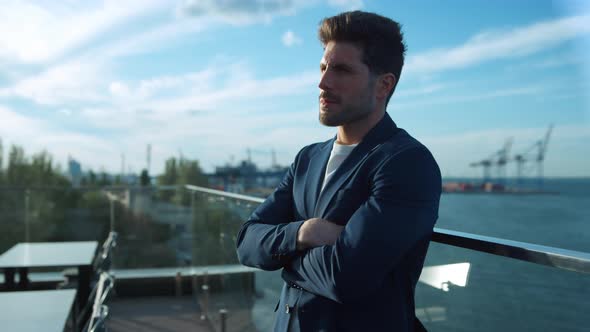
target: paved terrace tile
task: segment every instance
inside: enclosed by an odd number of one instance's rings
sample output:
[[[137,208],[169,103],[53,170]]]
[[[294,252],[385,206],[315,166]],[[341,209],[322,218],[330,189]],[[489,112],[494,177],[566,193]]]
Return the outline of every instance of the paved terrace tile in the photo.
[[[109,309],[109,317],[107,320],[107,325],[108,331],[117,332],[139,331],[146,332],[157,332],[189,331],[198,332],[214,332],[211,322],[200,320],[201,312],[199,307],[195,300],[190,296],[178,297],[165,297],[115,298],[107,302]]]
[[[211,294],[209,299],[210,311],[209,320],[201,320],[201,312],[202,296],[198,302],[191,296],[175,297],[171,296],[155,297],[131,297],[127,298],[115,297],[106,301],[109,308],[109,317],[107,321],[108,332],[123,332],[132,331],[153,332],[157,331],[162,332],[184,331],[201,332],[218,332],[220,328],[219,309],[227,309],[226,332],[253,332],[257,331],[251,319],[252,300],[239,293],[228,292],[220,294]]]

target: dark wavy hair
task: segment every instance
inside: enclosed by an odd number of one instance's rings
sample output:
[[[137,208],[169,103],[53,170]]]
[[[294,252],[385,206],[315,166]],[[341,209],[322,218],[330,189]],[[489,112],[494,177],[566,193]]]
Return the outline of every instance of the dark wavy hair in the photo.
[[[399,80],[404,62],[406,48],[401,30],[401,25],[397,22],[383,16],[373,13],[358,11],[350,11],[331,17],[326,18],[321,21],[318,31],[318,35],[319,39],[324,46],[330,41],[343,42],[350,42],[358,46],[362,52],[362,60],[368,67],[372,74],[378,75],[386,73],[391,73],[395,75],[396,79],[396,83],[387,99],[386,105],[391,97]]]

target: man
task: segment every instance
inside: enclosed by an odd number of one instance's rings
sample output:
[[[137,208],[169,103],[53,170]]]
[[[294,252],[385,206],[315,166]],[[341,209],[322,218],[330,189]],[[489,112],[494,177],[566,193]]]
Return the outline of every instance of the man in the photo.
[[[266,270],[282,269],[282,277],[285,282],[276,311],[275,331],[412,331],[421,326],[414,316],[414,290],[421,271],[432,231],[437,218],[441,186],[440,172],[434,159],[427,149],[402,129],[398,128],[385,111],[399,79],[404,59],[405,48],[399,24],[387,18],[371,13],[355,11],[324,19],[319,27],[319,37],[325,49],[320,64],[319,120],[323,125],[338,127],[336,137],[325,142],[310,145],[300,151],[280,185],[243,225],[238,235],[237,252],[242,264]]]

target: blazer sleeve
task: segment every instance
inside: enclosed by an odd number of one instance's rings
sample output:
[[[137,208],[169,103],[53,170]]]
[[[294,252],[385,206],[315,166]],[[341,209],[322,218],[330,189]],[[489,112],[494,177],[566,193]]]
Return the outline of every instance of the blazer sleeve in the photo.
[[[373,175],[369,197],[353,214],[335,244],[313,248],[293,259],[283,272],[282,276],[285,281],[294,283],[307,291],[341,303],[349,302],[377,290],[383,281],[415,244],[431,236],[435,222],[438,216],[438,207],[441,190],[441,181],[440,172],[434,159],[427,149],[422,146],[403,151],[384,160]]]
[[[297,231],[304,221],[294,221],[293,182],[295,168],[298,158],[296,158],[276,190],[260,205],[256,209],[246,222],[242,226],[238,233],[237,240],[237,255],[241,264],[265,270],[276,270],[285,266],[297,252],[296,245]]]

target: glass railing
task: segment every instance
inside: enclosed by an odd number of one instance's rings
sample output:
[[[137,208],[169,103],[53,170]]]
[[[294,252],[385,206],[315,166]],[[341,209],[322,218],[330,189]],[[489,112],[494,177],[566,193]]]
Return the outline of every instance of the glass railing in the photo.
[[[181,276],[198,302],[203,316],[219,331],[224,324],[226,331],[271,331],[282,283],[279,271],[269,272],[244,267],[239,264],[236,254],[236,235],[241,225],[263,199],[190,186],[184,187],[168,187],[79,189],[51,188],[47,187],[11,188],[0,192],[0,253],[19,242],[104,240],[111,229],[119,233],[113,264],[117,278],[168,277]],[[416,290],[416,314],[428,329],[434,331],[492,331],[553,330],[584,331],[588,326],[585,316],[590,310],[590,279],[587,275],[545,265],[560,266],[567,262],[567,256],[547,255],[542,263],[535,251],[498,244],[490,249],[468,235],[458,235],[472,250],[456,247],[462,245],[454,237],[442,232],[447,228],[558,247],[582,252],[576,261],[580,271],[588,273],[590,244],[569,228],[570,220],[560,217],[553,226],[571,233],[570,240],[565,244],[558,241],[548,224],[534,224],[536,213],[552,213],[554,205],[573,204],[568,197],[559,196],[539,208],[542,212],[522,210],[519,202],[509,201],[502,207],[512,219],[506,220],[469,220],[462,217],[457,196],[443,195],[438,223],[440,244],[432,241],[421,278]],[[485,196],[473,196],[466,209],[493,209]],[[31,278],[61,277],[60,271],[32,271]],[[530,230],[526,232],[511,223],[526,223]],[[504,223],[503,227],[494,227],[491,222]]]
[[[60,187],[43,186],[45,187],[0,187],[0,252],[3,252],[19,242],[44,242],[67,241],[104,240],[110,230],[109,217],[109,201],[101,190],[83,190]]]
[[[584,331],[588,326],[585,313],[590,312],[590,278],[590,257],[588,244],[574,240],[567,243],[566,248],[580,251],[563,250],[546,246],[537,246],[511,240],[539,240],[543,244],[557,246],[552,234],[532,235],[517,232],[505,234],[506,230],[498,227],[490,235],[513,235],[510,240],[489,238],[437,228],[435,239],[431,244],[422,274],[416,290],[416,315],[430,331],[521,331],[525,330]],[[267,331],[272,329],[275,308],[283,282],[278,271],[273,272],[257,271],[255,275],[255,295],[251,300],[250,318],[257,331]],[[224,208],[239,215],[235,222],[240,225],[263,199],[221,192],[203,188],[187,186],[189,190],[198,192],[218,204],[216,208]],[[449,202],[457,197],[444,195],[442,199],[438,226],[443,227],[468,222],[455,214],[461,213],[453,208],[456,204]],[[533,222],[529,220],[520,221],[518,212],[524,210],[518,205],[531,206],[522,202],[510,203],[504,209],[512,210],[512,219],[494,222],[499,223]],[[472,224],[460,229],[482,232],[493,227],[476,223],[491,222],[487,220],[469,220]],[[489,199],[484,196],[474,196],[470,209],[478,209],[478,201]],[[564,204],[571,198],[558,196],[553,204]],[[479,204],[480,209],[492,209],[487,202]],[[540,210],[551,210],[551,206],[544,205]],[[507,225],[509,229],[516,229],[517,225]],[[231,241],[235,247],[235,237]],[[539,224],[540,228],[549,226]],[[528,215],[534,211],[525,211]],[[566,271],[572,269],[579,272]]]
[[[430,331],[585,331],[589,326],[584,314],[590,311],[590,302],[586,301],[590,294],[590,277],[586,274],[573,272],[528,262],[432,242],[430,246],[421,277],[416,290],[416,315]]]
[[[235,251],[235,237],[246,212],[242,210],[247,206],[220,196],[211,196],[189,191],[181,187],[153,187],[141,189],[128,189],[119,193],[114,190],[109,192],[109,196],[118,208],[114,218],[114,227],[122,238],[116,261],[116,267],[121,270],[163,268],[186,268],[208,266],[234,265],[238,263]]]

